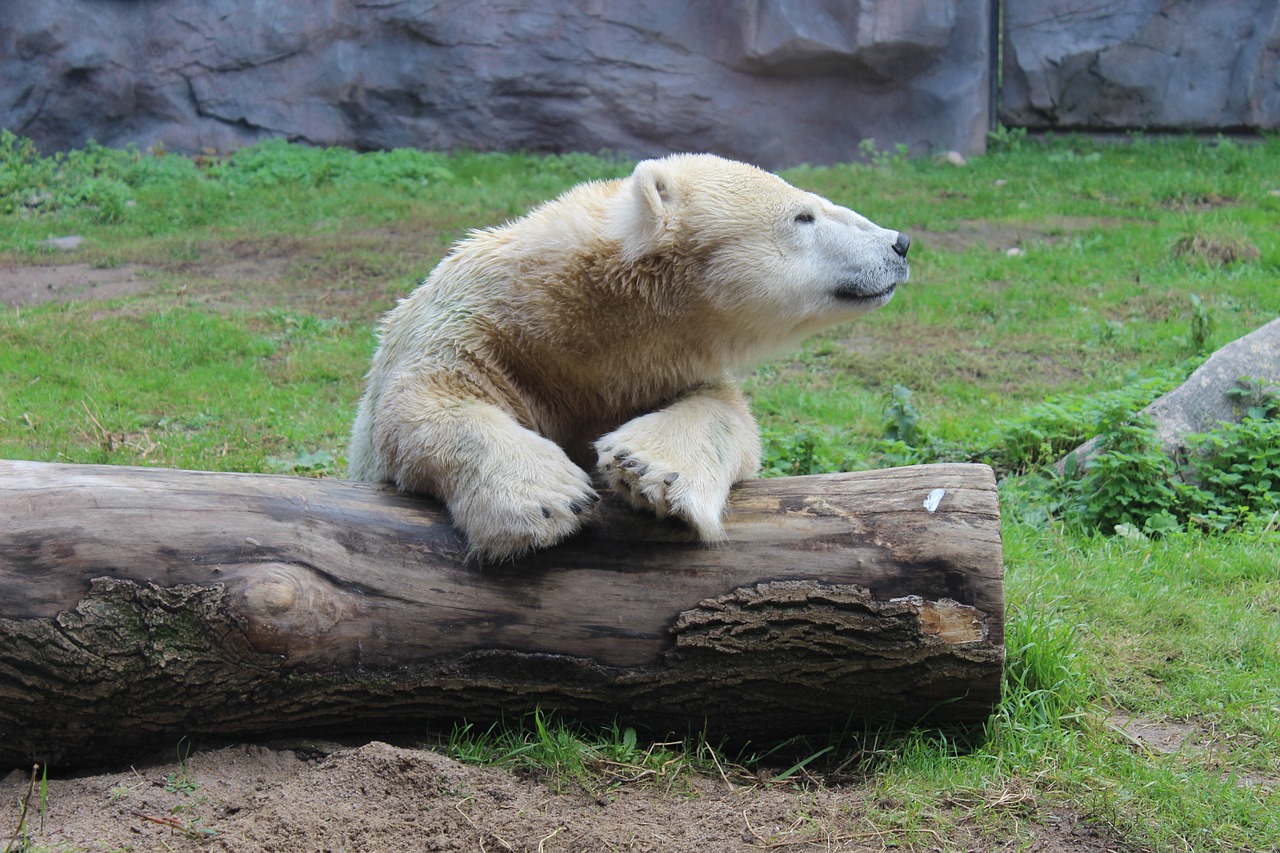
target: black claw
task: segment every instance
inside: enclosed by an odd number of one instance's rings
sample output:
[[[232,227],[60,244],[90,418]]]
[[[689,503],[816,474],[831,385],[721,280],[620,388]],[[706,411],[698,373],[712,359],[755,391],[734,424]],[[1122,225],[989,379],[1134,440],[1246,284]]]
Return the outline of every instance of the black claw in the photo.
[[[586,499],[590,505],[593,505],[600,501],[600,497],[597,493],[592,493],[588,495],[587,494]]]
[[[618,451],[615,455],[615,460],[621,460],[625,459],[631,455],[631,451],[625,449]]]
[[[544,518],[548,519],[552,518],[552,513],[549,508],[544,506],[540,508]]]
[[[604,447],[599,451],[603,454],[607,454],[613,451],[612,445]]]
[[[680,476],[679,472],[673,472],[663,479],[663,483],[669,486],[674,483]]]
[[[585,507],[575,501],[570,503],[569,506],[570,511],[575,515],[580,515],[584,511]]]

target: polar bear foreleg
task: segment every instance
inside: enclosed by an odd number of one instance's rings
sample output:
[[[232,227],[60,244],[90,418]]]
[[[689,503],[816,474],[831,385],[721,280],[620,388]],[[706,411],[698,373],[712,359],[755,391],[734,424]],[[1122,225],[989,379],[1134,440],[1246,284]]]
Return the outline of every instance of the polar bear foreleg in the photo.
[[[389,464],[391,478],[401,490],[434,495],[445,502],[456,526],[466,535],[473,553],[488,560],[511,559],[532,549],[550,546],[581,528],[598,498],[587,473],[572,462],[557,444],[523,427],[502,408],[479,399],[461,398],[455,392],[435,393],[428,385],[398,396],[376,440]]]
[[[704,542],[715,543],[725,540],[722,519],[731,485],[754,475],[759,467],[761,448],[757,426],[739,389],[728,381],[705,386],[665,408],[632,420],[596,441],[599,473],[614,491],[628,498],[635,508],[654,512],[660,519],[672,514],[692,526]]]

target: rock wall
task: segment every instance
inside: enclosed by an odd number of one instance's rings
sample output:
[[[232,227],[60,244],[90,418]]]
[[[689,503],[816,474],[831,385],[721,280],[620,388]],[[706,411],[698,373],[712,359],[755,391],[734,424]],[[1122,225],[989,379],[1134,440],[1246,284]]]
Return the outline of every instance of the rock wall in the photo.
[[[1219,130],[1273,129],[1280,126],[1280,4],[1273,0],[1128,0],[1108,4],[1083,0],[1006,0],[1001,122],[1008,126],[1102,130],[1138,129]]]
[[[702,149],[774,167],[858,159],[861,140],[873,139],[882,150],[903,142],[916,154],[982,150],[990,114],[991,12],[996,0],[722,0],[716,2],[553,0],[536,4],[514,0],[0,0],[0,126],[33,139],[45,151],[75,147],[92,138],[104,144],[223,151],[273,136],[348,147],[617,152],[633,157]],[[1271,0],[1125,0],[1003,0],[1005,23],[1000,121],[1009,126],[1095,130],[1150,129],[1231,130],[1280,128],[1280,3]]]
[[[273,136],[365,149],[394,147],[609,151],[643,157],[679,150],[707,150],[773,167],[857,159],[861,140],[873,138],[882,149],[904,142],[915,153],[981,150],[988,125],[990,0],[723,0],[712,2],[552,0],[538,4],[500,0],[0,0],[0,125],[50,150],[77,146],[92,138],[106,145],[164,146],[182,152],[229,149]]]

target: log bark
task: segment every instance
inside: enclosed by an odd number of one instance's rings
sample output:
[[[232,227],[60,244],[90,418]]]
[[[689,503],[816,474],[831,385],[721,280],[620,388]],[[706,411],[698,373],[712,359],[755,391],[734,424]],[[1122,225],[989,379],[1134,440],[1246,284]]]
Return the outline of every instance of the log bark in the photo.
[[[579,719],[760,741],[827,732],[870,721],[978,721],[986,718],[1001,692],[1004,624],[1003,571],[995,480],[987,466],[952,464],[746,482],[732,492],[726,547],[702,547],[686,528],[605,500],[597,521],[573,540],[510,564],[476,566],[437,502],[365,484],[288,477],[0,460],[0,762],[99,763],[184,736],[256,737],[276,734],[422,731],[430,720],[489,720],[539,707]]]

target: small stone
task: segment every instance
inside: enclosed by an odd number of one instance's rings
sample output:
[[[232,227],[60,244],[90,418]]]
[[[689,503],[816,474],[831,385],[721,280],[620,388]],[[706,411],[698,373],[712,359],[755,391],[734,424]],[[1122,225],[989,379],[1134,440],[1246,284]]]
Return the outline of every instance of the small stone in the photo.
[[[1006,179],[1001,178],[994,181],[994,185],[998,187],[1006,185],[1008,183]]]
[[[1024,255],[1025,253],[1023,249],[1019,247],[1013,247],[1008,249],[1007,249],[1005,254],[1010,257],[1014,257]]]
[[[80,247],[83,242],[84,237],[77,235],[72,235],[68,236],[52,238],[41,241],[40,245],[64,251],[71,251]]]
[[[944,156],[945,161],[954,166],[961,167],[967,165],[967,159],[958,151],[952,150],[947,152]]]

